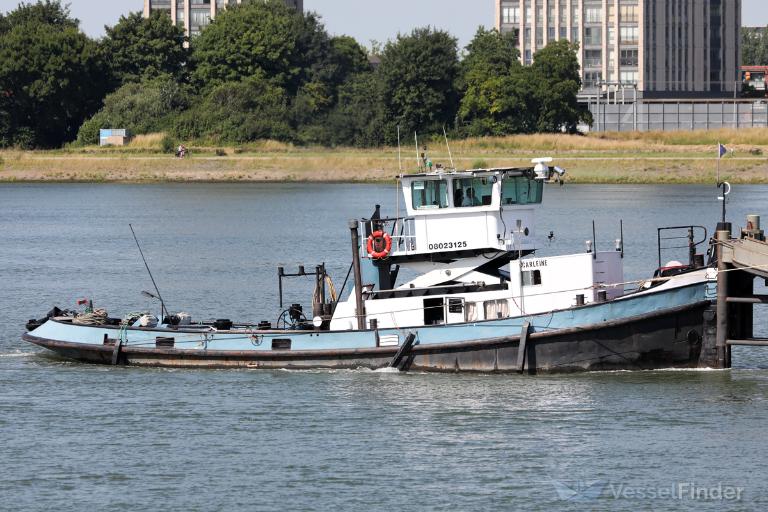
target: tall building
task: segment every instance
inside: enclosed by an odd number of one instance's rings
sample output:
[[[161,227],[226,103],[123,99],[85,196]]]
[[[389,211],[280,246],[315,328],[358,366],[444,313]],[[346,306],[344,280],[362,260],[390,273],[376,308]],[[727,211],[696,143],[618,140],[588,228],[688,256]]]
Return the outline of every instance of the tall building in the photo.
[[[148,17],[152,10],[163,10],[169,12],[173,23],[183,26],[187,35],[192,36],[198,35],[203,28],[209,24],[211,20],[215,18],[217,12],[231,5],[240,4],[243,0],[144,0],[144,16]],[[284,0],[287,5],[303,11],[303,0]]]
[[[741,0],[496,0],[496,28],[503,33],[514,32],[518,34],[518,43],[523,63],[530,64],[536,51],[557,38],[580,43],[578,58],[581,65],[585,92],[619,86],[634,87],[645,97],[700,97],[733,94],[739,80],[740,52]]]

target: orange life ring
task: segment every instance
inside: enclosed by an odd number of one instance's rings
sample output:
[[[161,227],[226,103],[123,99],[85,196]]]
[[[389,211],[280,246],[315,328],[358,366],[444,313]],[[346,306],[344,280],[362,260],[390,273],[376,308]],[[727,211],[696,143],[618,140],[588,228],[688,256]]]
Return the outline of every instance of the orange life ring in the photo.
[[[367,251],[370,256],[375,259],[384,259],[389,255],[392,245],[392,240],[390,235],[380,230],[379,230],[372,233],[367,240]]]

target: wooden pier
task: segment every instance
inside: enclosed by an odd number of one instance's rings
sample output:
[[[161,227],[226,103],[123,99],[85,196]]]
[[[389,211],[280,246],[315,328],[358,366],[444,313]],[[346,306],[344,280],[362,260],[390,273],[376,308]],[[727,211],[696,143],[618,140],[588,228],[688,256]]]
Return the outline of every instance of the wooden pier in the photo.
[[[768,304],[768,295],[755,294],[755,279],[764,279],[768,286],[768,245],[764,232],[760,227],[760,217],[756,215],[748,215],[746,226],[735,238],[730,223],[720,223],[715,238],[715,254],[718,266],[716,304],[705,314],[704,335],[700,365],[717,368],[731,368],[731,347],[740,345],[757,346],[768,346],[768,338],[756,338],[754,334],[754,305]]]

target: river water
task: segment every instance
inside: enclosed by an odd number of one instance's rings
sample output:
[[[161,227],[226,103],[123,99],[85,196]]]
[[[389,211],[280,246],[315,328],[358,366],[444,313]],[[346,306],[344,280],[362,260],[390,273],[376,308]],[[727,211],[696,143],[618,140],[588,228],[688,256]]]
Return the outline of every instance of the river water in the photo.
[[[54,305],[71,308],[79,297],[88,297],[114,314],[156,307],[139,293],[152,288],[127,225],[132,222],[167,303],[173,311],[190,311],[194,317],[273,321],[278,314],[276,267],[325,263],[339,284],[349,265],[348,219],[370,215],[378,202],[387,216],[396,213],[394,186],[321,184],[75,185],[0,185],[0,510],[328,510],[517,510],[681,510],[764,510],[768,505],[768,349],[734,348],[732,371],[619,372],[569,376],[513,376],[398,374],[363,371],[196,371],[98,367],[57,360],[20,341],[26,319],[41,316]],[[598,249],[612,247],[624,219],[627,279],[646,278],[656,266],[656,227],[691,223],[713,228],[720,214],[714,187],[678,186],[569,186],[548,188],[537,224],[543,255],[582,250],[596,220]],[[747,213],[768,214],[768,186],[735,187],[728,216],[738,225]],[[309,304],[310,279],[288,282],[286,300]],[[759,334],[768,335],[768,320],[763,311],[756,317]],[[685,258],[684,252],[663,259]]]

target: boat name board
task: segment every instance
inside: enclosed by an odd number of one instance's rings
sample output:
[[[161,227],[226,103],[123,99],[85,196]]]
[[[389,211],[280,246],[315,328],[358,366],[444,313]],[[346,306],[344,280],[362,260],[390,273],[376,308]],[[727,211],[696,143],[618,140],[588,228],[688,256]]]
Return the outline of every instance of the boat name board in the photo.
[[[548,266],[548,262],[545,258],[540,260],[527,260],[521,262],[521,269],[532,269],[546,267]]]

